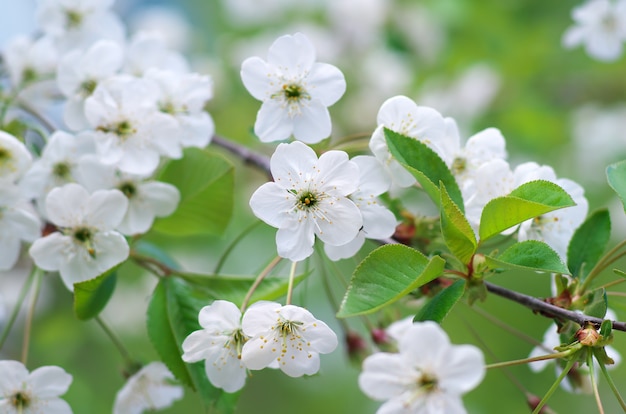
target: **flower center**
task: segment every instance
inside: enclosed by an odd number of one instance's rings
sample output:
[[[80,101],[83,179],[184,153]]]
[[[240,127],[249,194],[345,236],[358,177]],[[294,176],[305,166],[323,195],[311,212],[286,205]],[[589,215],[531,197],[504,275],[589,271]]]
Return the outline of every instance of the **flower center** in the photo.
[[[22,83],[25,85],[34,82],[37,78],[37,72],[34,68],[30,67],[25,67],[22,72]]]
[[[84,96],[87,97],[91,95],[97,86],[97,81],[96,81],[92,79],[91,80],[87,80],[80,84],[79,89],[79,93]]]
[[[130,199],[131,198],[137,194],[137,188],[134,182],[130,181],[129,181],[121,183],[118,187],[118,188],[126,197]]]
[[[453,162],[451,168],[453,174],[459,174],[465,171],[467,164],[466,159],[462,157],[456,157]]]
[[[26,408],[30,405],[31,399],[30,395],[24,392],[19,391],[11,397],[11,405],[12,405],[16,408],[18,412],[22,412],[22,410]]]
[[[112,133],[118,136],[122,139],[125,139],[136,132],[136,131],[128,120],[124,120],[118,123],[108,126],[101,126],[97,127],[97,130],[103,132],[108,133]]]
[[[7,149],[3,147],[0,147],[0,165],[7,163],[12,159],[11,152]]]
[[[617,20],[613,14],[609,13],[610,14],[607,14],[602,18],[601,23],[604,28],[605,29],[610,32],[615,32],[617,28]]]
[[[67,9],[65,12],[66,23],[68,28],[76,28],[80,26],[83,20],[83,15],[79,12],[75,10],[71,10]]]
[[[309,99],[309,96],[301,85],[295,84],[284,84],[282,88],[283,88],[283,92],[288,101],[293,100],[298,101],[301,97]]]
[[[52,168],[52,174],[57,177],[66,180],[70,178],[71,167],[70,167],[69,163],[65,162],[60,162],[55,164],[54,164]]]
[[[421,377],[419,378],[417,382],[418,386],[419,389],[427,393],[437,388],[437,382],[438,384],[437,378],[427,373],[423,373]]]
[[[296,207],[301,210],[306,209],[313,207],[317,204],[318,200],[317,195],[310,191],[305,191],[298,194],[298,201]]]
[[[84,245],[88,253],[92,258],[96,258],[96,253],[93,244],[93,232],[91,228],[85,227],[78,227],[73,229],[72,230],[72,236],[74,240]]]
[[[278,331],[279,331],[282,337],[287,337],[285,336],[291,335],[296,331],[299,326],[303,324],[302,322],[296,321],[283,321],[278,327]]]

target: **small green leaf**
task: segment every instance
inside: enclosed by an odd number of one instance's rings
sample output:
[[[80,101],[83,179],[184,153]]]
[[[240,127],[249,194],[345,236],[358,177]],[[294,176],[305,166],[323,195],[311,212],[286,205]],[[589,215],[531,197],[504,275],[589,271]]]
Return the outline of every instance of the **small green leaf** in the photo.
[[[623,278],[626,278],[626,272],[623,271],[618,269],[613,269],[613,272],[617,275]]]
[[[395,244],[382,246],[370,253],[359,265],[355,270],[336,317],[346,317],[371,313],[398,300],[414,290],[441,275],[445,262],[441,257],[435,256],[429,259],[416,250],[404,245]]]
[[[427,302],[416,315],[413,320],[416,322],[431,320],[440,324],[450,311],[463,295],[465,291],[465,280],[461,279],[455,282],[451,285],[440,292]]]
[[[83,320],[87,320],[95,317],[103,310],[113,294],[116,284],[116,272],[118,265],[98,276],[96,278],[74,284],[74,311],[78,319]]]
[[[582,300],[584,304],[583,312],[587,315],[599,318],[604,318],[608,307],[608,303],[605,289],[601,288],[592,291],[583,296]]]
[[[153,345],[163,361],[172,373],[184,384],[199,392],[205,407],[207,411],[215,407],[221,412],[234,412],[234,397],[215,387],[208,381],[204,368],[204,361],[188,365],[181,359],[182,353],[181,345],[185,338],[192,332],[199,329],[198,316],[200,309],[213,301],[208,295],[200,289],[195,289],[181,279],[169,277],[161,279],[154,292],[148,308],[147,323],[148,335]]]
[[[533,240],[529,240],[513,244],[501,254],[495,258],[486,255],[487,264],[492,268],[500,268],[511,269],[522,268],[537,271],[554,273],[569,274],[568,270],[556,252],[544,242]]]
[[[159,176],[159,180],[176,186],[180,191],[181,199],[177,210],[170,216],[156,220],[153,227],[154,230],[171,235],[220,234],[224,231],[229,222],[233,212],[234,176],[234,169],[232,164],[222,156],[208,151],[195,148],[185,150],[184,157],[179,160],[170,161]]]
[[[477,242],[473,230],[466,218],[455,203],[449,196],[442,182],[440,191],[441,197],[441,227],[444,240],[450,250],[463,264],[468,264],[476,250]]]
[[[482,212],[479,231],[480,240],[483,241],[527,220],[558,209],[575,205],[570,195],[564,190],[554,183],[542,180],[537,180],[523,184],[511,192],[509,195],[493,199],[487,203]]]
[[[625,210],[626,210],[626,160],[625,160],[609,165],[606,170],[607,179],[609,184],[617,194],[621,200]]]
[[[605,249],[610,237],[611,226],[609,212],[605,209],[596,212],[587,218],[587,219],[575,232],[568,247],[568,266],[573,276],[584,279],[589,272],[597,263],[601,257]]]
[[[461,211],[464,212],[464,205],[462,195],[457,183],[454,177],[444,162],[435,151],[417,139],[405,136],[394,131],[384,128],[384,132],[388,147],[390,152],[397,161],[413,175],[437,206],[440,202],[439,183],[442,182],[447,190],[450,197]]]
[[[599,332],[604,338],[610,338],[612,334],[612,321],[610,320],[603,320]]]

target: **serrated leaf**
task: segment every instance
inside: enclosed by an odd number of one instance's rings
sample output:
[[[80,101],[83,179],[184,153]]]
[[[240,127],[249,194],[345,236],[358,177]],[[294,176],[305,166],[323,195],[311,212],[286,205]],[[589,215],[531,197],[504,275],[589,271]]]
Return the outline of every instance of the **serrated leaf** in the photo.
[[[476,250],[477,242],[472,228],[466,218],[458,207],[449,196],[442,182],[440,191],[441,197],[441,217],[440,221],[443,236],[446,244],[450,250],[463,264],[468,264]]]
[[[626,160],[624,160],[619,162],[612,164],[607,167],[606,172],[608,182],[611,187],[617,194],[621,200],[625,210],[626,210]]]
[[[533,240],[529,240],[521,242],[515,243],[495,258],[489,256],[485,256],[487,263],[490,268],[498,268],[513,269],[520,268],[537,271],[553,273],[569,274],[569,271],[557,253],[549,246],[544,242]]]
[[[461,298],[465,291],[465,280],[461,279],[455,282],[451,285],[440,292],[427,302],[416,315],[413,320],[416,322],[431,320],[440,324],[454,306]]]
[[[605,289],[601,288],[592,291],[583,296],[582,300],[584,305],[583,313],[587,315],[599,318],[604,318],[608,308],[608,302]]]
[[[119,266],[115,266],[97,277],[92,279],[74,284],[74,312],[79,320],[87,320],[95,317],[105,308],[115,289],[117,276],[116,271]]]
[[[445,163],[438,154],[425,144],[414,138],[408,137],[386,128],[384,128],[385,139],[390,152],[397,161],[413,175],[437,206],[440,204],[439,183],[442,182],[446,188],[450,197],[461,211],[464,212],[464,204],[461,192],[455,179]]]
[[[176,274],[191,284],[199,286],[206,290],[212,297],[230,301],[240,306],[250,288],[257,277],[219,275],[221,276],[206,275],[186,273]],[[255,291],[251,298],[251,303],[261,300],[274,300],[287,294],[288,287],[288,278],[269,277],[264,279]],[[307,277],[309,273],[294,277],[294,287]]]
[[[404,245],[395,244],[382,246],[370,253],[359,265],[354,272],[338,313],[337,317],[346,317],[371,313],[376,311],[396,301],[421,286],[441,275],[445,262],[441,257],[435,256],[429,259],[416,250]]]
[[[181,199],[177,210],[170,216],[156,220],[153,227],[154,230],[171,235],[222,234],[229,222],[233,212],[234,176],[234,169],[231,163],[221,155],[205,150],[194,148],[185,150],[184,157],[178,160],[170,161],[157,179],[175,185],[180,191]]]
[[[537,180],[523,184],[511,192],[509,195],[493,199],[486,204],[481,215],[479,231],[480,240],[483,241],[527,220],[558,209],[575,205],[570,195],[559,186],[551,182],[543,180]]]
[[[587,218],[585,222],[576,230],[568,246],[568,266],[573,276],[584,279],[591,269],[594,267],[601,257],[606,247],[610,237],[611,227],[610,218],[608,210],[604,209],[596,212]]]
[[[200,394],[206,410],[219,406],[221,412],[230,412],[234,411],[233,397],[211,385],[206,376],[203,362],[189,364],[183,363],[181,345],[184,340],[191,332],[200,329],[198,322],[198,313],[202,307],[209,304],[212,300],[206,293],[199,289],[195,289],[182,280],[170,277],[161,279],[154,292],[148,308],[147,328],[150,340],[163,361],[171,372],[184,384],[189,386]]]

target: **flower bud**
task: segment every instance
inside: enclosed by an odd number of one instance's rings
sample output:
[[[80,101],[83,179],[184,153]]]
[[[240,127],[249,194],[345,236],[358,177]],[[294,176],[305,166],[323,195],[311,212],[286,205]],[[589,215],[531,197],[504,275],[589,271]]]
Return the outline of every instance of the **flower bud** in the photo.
[[[587,324],[585,328],[582,328],[577,331],[576,336],[578,340],[582,345],[589,346],[594,346],[597,344],[601,337],[597,330],[591,324]]]

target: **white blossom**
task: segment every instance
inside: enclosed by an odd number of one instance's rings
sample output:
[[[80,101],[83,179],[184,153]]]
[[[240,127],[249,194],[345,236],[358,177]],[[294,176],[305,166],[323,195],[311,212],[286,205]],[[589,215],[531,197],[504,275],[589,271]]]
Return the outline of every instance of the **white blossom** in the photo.
[[[242,360],[242,348],[247,338],[242,332],[241,323],[241,311],[233,303],[222,300],[216,300],[212,304],[201,309],[198,319],[202,329],[192,332],[182,343],[183,354],[182,359],[186,362],[194,362],[205,360],[205,371],[210,382],[215,386],[223,389],[227,392],[235,392],[243,388],[246,378],[246,368]]]
[[[325,243],[332,245],[343,245],[354,239],[363,223],[359,208],[347,196],[357,189],[359,174],[358,166],[349,160],[347,153],[340,151],[329,151],[321,155],[319,161],[313,149],[298,141],[287,144],[280,144],[271,158],[271,170],[274,181],[265,184],[255,191],[250,200],[250,205],[255,215],[268,224],[277,228],[276,242],[279,255],[294,261],[301,261],[312,254],[315,234]]]
[[[118,190],[99,190],[90,195],[81,185],[70,183],[52,190],[48,195],[46,201],[46,208],[49,221],[60,230],[35,241],[29,251],[37,266],[46,271],[58,271],[67,288],[72,291],[75,283],[93,278],[125,260],[129,253],[129,247],[123,236],[113,229],[119,225],[123,218],[128,205],[126,197]]]
[[[151,32],[139,32],[133,36],[127,46],[126,59],[123,70],[126,73],[136,76],[142,76],[152,68],[158,68],[161,70],[173,71],[179,73],[185,73],[189,71],[188,64],[184,57],[180,53],[170,50],[165,43],[163,37],[158,34]]]
[[[15,183],[26,171],[30,166],[32,161],[32,157],[25,145],[12,135],[0,130],[0,183]]]
[[[243,345],[242,354],[242,360],[246,367],[253,370],[259,370],[277,363],[279,369],[289,376],[294,377],[299,377],[303,375],[312,375],[318,372],[320,367],[319,353],[325,354],[332,352],[338,345],[337,335],[322,321],[317,319],[306,309],[292,305],[282,306],[278,303],[261,301],[254,304],[245,312],[242,321],[243,333],[251,338]]]
[[[54,46],[51,38],[46,36],[34,39],[24,36],[17,36],[10,41],[3,53],[5,64],[14,87],[23,87],[33,83],[53,76],[55,72],[58,59],[58,53]]]
[[[0,271],[10,269],[15,265],[19,258],[22,242],[34,242],[40,235],[41,222],[30,205],[23,196],[19,188],[11,184],[0,184]]]
[[[359,166],[359,186],[349,197],[360,210],[363,222],[361,230],[353,240],[346,244],[340,246],[324,245],[325,252],[331,260],[337,260],[354,256],[363,245],[366,239],[382,239],[390,237],[394,234],[397,223],[395,216],[380,200],[378,196],[387,191],[390,185],[390,178],[380,163],[373,156],[358,156],[350,160]]]
[[[446,127],[444,119],[440,113],[429,107],[419,106],[412,100],[404,96],[395,96],[384,102],[380,108],[377,117],[378,126],[372,135],[369,145],[371,151],[390,173],[394,184],[400,187],[409,187],[415,183],[416,179],[394,159],[389,151],[384,134],[384,127],[401,134],[418,140],[427,145],[441,156],[446,138]]]
[[[407,414],[411,413],[430,414],[440,413],[453,414],[466,412],[462,402],[461,395],[476,387],[481,381],[485,373],[484,357],[479,349],[471,345],[451,345],[447,336],[438,324],[431,322],[413,323],[403,335],[397,338],[399,353],[376,353],[366,358],[363,364],[363,370],[359,377],[359,385],[362,391],[372,399],[386,402],[377,410],[378,414],[402,413]]]
[[[572,48],[582,44],[589,55],[594,58],[601,61],[615,61],[621,56],[623,48],[622,44],[626,39],[626,0],[589,0],[585,3],[573,9],[572,17],[576,24],[564,33],[562,42],[565,47]]]
[[[262,105],[257,115],[254,131],[262,142],[277,141],[287,139],[292,135],[298,140],[308,143],[317,143],[331,134],[331,119],[327,108],[339,100],[345,91],[346,87],[344,76],[338,68],[329,64],[315,62],[316,56],[315,48],[308,38],[301,33],[279,37],[270,47],[266,61],[258,57],[247,58],[242,64],[241,77],[245,87],[255,99],[262,101]]]
[[[68,389],[72,381],[72,376],[59,367],[55,366],[44,366],[36,369],[30,373],[21,362],[8,360],[0,361],[0,407],[0,411],[4,414],[28,414],[32,413],[61,414],[73,414],[68,403],[60,398]]]
[[[166,408],[172,405],[174,401],[181,399],[183,396],[183,387],[175,383],[175,378],[163,363],[159,362],[151,362],[143,367],[136,373],[130,377],[122,389],[117,393],[112,414],[140,414],[147,410],[157,410]]]

